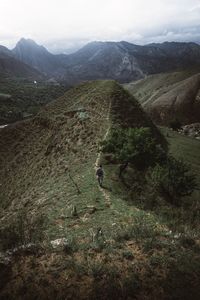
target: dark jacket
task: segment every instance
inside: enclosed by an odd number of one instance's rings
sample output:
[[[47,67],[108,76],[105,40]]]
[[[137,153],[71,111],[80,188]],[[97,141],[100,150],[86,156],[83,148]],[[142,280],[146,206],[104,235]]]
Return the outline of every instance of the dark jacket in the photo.
[[[102,168],[98,168],[96,172],[96,175],[99,177],[103,177],[104,173]]]

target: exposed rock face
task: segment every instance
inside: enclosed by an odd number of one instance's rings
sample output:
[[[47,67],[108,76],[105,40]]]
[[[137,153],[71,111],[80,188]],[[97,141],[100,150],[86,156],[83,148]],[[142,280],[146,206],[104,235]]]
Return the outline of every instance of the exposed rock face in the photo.
[[[50,75],[51,74],[56,76],[56,72],[61,68],[61,66],[58,59],[57,60],[57,56],[50,53],[42,46],[40,46],[30,39],[25,40],[27,39],[22,38],[17,44],[13,51],[14,56],[21,61],[22,61],[30,66],[43,73],[46,75]],[[60,69],[60,74],[62,73]]]
[[[74,84],[84,80],[105,79],[114,79],[120,82],[128,82],[143,78],[149,74],[172,71],[172,70],[194,66],[200,66],[200,46],[193,43],[174,43],[152,44],[144,46],[139,46],[125,42],[93,42],[88,44],[75,53],[68,55],[54,55],[50,53],[42,46],[37,45],[34,41],[30,40],[21,39],[13,50],[15,57],[44,73],[50,77],[54,77],[58,80],[65,80],[70,84]]]
[[[12,76],[23,77],[30,78],[39,79],[43,77],[41,73],[30,66],[19,60],[15,58],[12,52],[13,51],[8,50],[6,47],[0,46],[0,74],[2,74]]]

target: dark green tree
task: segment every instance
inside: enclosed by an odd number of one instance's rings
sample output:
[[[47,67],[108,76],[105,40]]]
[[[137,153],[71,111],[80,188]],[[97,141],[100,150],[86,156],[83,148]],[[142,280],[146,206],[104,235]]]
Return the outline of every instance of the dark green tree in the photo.
[[[121,173],[123,172],[129,163],[135,166],[138,170],[143,170],[165,158],[165,152],[162,148],[156,141],[153,137],[150,129],[142,127],[140,128],[127,128],[129,129],[117,128],[112,130],[107,140],[102,143],[102,151],[105,153],[112,153],[115,160],[121,163]]]
[[[169,127],[173,129],[175,131],[179,131],[177,130],[181,129],[182,124],[181,123],[178,119],[176,119],[172,120],[169,124]]]
[[[178,160],[171,156],[169,156],[165,164],[161,166],[157,164],[154,169],[152,173],[152,178],[155,184],[163,191],[169,195],[171,199],[174,204],[178,204],[180,197],[188,196],[192,194],[195,189],[197,188],[197,184],[195,175],[190,172],[189,166],[182,161]]]

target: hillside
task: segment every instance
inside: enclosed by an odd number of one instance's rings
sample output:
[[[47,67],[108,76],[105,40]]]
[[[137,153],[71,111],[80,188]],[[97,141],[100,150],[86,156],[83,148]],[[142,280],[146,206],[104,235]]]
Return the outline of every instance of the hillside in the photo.
[[[6,207],[16,199],[19,203],[19,194],[24,200],[26,195],[30,195],[34,189],[34,185],[38,188],[37,182],[39,179],[46,181],[51,173],[56,174],[64,171],[66,163],[76,175],[76,164],[73,169],[74,158],[77,160],[78,165],[85,162],[98,152],[98,145],[105,133],[109,122],[121,124],[126,127],[143,126],[151,127],[156,136],[161,139],[159,132],[137,103],[122,88],[112,81],[102,81],[95,83],[87,83],[70,90],[63,96],[57,100],[49,104],[34,118],[18,124],[11,125],[1,131],[1,158],[0,163],[2,180],[7,182],[8,183],[2,184],[3,190],[1,194]],[[10,183],[12,186],[12,195],[6,191],[6,187],[10,190]],[[109,112],[109,105],[111,106],[109,120],[107,120]],[[8,182],[12,177],[13,182]],[[34,177],[37,180],[34,184]],[[22,161],[18,164],[18,159]],[[22,191],[26,191],[24,196]],[[23,180],[26,178],[27,182]]]
[[[124,185],[117,176],[118,164],[107,160],[99,151],[99,142],[106,138],[111,128],[120,125],[124,127],[149,127],[158,142],[164,143],[164,138],[143,111],[135,99],[114,81],[96,81],[82,84],[70,90],[61,97],[44,107],[34,118],[8,126],[0,131],[0,237],[1,241],[0,266],[0,274],[3,279],[0,285],[0,299],[7,299],[135,299],[189,299],[189,296],[197,300],[200,294],[199,285],[200,267],[199,263],[198,202],[196,202],[195,210],[182,207],[172,207],[163,199],[152,193],[152,188],[145,183],[145,176],[132,169],[127,170],[126,178],[131,188]],[[98,187],[95,176],[96,165],[102,162],[105,170],[105,185],[103,189]],[[193,143],[193,152],[196,148],[196,161],[199,165],[199,140]],[[13,256],[4,250],[16,247]],[[170,145],[173,141],[173,136],[168,137]],[[195,205],[191,197],[188,205]]]
[[[199,71],[200,67],[200,46],[194,43],[174,43],[152,44],[141,46],[132,44],[124,41],[118,42],[92,42],[86,45],[76,52],[68,55],[63,54],[57,55],[53,55],[42,46],[37,45],[34,41],[27,39],[21,39],[13,50],[15,57],[20,60],[50,77],[54,77],[58,80],[63,81],[71,85],[79,83],[85,80],[104,79],[113,79],[122,83],[140,79],[147,75],[178,70],[183,70],[187,68],[196,67]]]
[[[44,105],[48,103],[58,97],[62,95],[69,87],[62,84],[56,85],[46,82],[40,81],[36,84],[32,81],[22,78],[11,77],[3,75],[5,76],[0,76],[0,125],[3,125],[14,122],[19,121],[29,116],[29,117],[35,115],[40,109]]]
[[[12,52],[15,57],[16,58],[21,61],[25,63],[35,69],[39,71],[45,75],[59,77],[57,76],[62,77],[63,72],[63,68],[62,65],[59,60],[59,56],[54,55],[48,52],[46,48],[42,46],[36,44],[33,40],[29,39],[26,39],[22,38],[16,45]]]
[[[177,119],[183,124],[188,124],[198,122],[200,121],[200,104],[199,100],[200,86],[200,77],[199,72],[197,75],[195,70],[189,70],[191,71],[178,72],[149,76],[143,80],[125,85],[125,88],[131,92],[139,101],[142,105],[144,109],[148,112],[154,121],[158,124],[169,125],[169,123],[175,119]]]
[[[0,46],[0,76],[5,75],[3,76],[8,75],[12,77],[24,77],[28,79],[37,80],[42,79],[44,78],[42,74],[41,73],[30,66],[19,60],[15,58],[12,52],[13,51],[8,50],[6,47]]]

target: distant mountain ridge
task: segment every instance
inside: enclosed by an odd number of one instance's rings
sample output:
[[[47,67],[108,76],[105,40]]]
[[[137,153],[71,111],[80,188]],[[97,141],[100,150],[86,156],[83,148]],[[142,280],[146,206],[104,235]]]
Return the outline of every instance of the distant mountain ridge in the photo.
[[[45,75],[53,75],[57,77],[56,71],[57,72],[58,70],[60,75],[61,73],[61,69],[60,71],[61,65],[57,56],[50,53],[45,47],[41,46],[40,46],[32,40],[30,39],[26,39],[22,38],[17,44],[16,46],[12,51],[15,57],[16,58],[21,61],[29,65],[35,69],[41,72]]]
[[[200,67],[200,46],[194,43],[186,43],[166,42],[162,44],[153,44],[142,46],[135,45],[124,41],[120,42],[92,42],[86,45],[76,52],[68,55],[63,54],[59,55],[54,55],[48,52],[43,46],[39,46],[32,40],[21,39],[13,50],[15,57],[49,76],[52,76],[59,80],[64,80],[71,84],[86,80],[101,79],[114,79],[120,82],[128,82],[139,79],[144,78],[146,75],[172,71],[172,70],[188,68],[194,66]]]
[[[29,65],[17,59],[14,55],[12,51],[3,46],[0,46],[0,74],[5,76],[18,77],[24,77],[28,79],[41,79],[44,77],[43,76],[39,70],[37,70]]]
[[[123,83],[133,81],[144,78],[148,75],[185,69],[194,67],[200,70],[200,45],[193,43],[189,43],[167,42],[160,44],[155,43],[143,46],[132,44],[125,41],[117,42],[92,42],[86,45],[74,53],[68,55],[64,54],[55,55],[51,53],[44,47],[39,45],[32,40],[22,38],[11,52],[17,60],[19,60],[40,72],[47,77],[66,82],[69,84],[76,84],[85,80],[106,79],[113,79]]]

